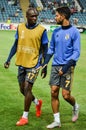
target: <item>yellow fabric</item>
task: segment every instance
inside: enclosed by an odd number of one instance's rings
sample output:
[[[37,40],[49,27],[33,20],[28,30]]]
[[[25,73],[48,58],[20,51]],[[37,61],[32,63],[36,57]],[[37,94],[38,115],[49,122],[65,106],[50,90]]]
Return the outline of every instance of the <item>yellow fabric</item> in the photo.
[[[25,25],[25,23],[24,25],[23,23],[19,25],[18,28],[18,36],[19,34],[18,44],[16,56],[16,65],[20,65],[24,67],[30,68],[35,66],[37,64],[39,56],[39,52],[41,44],[41,38],[43,33],[45,29],[45,28],[40,25],[39,25],[33,29],[27,29]]]
[[[9,18],[7,21],[7,24],[10,24],[11,22],[11,20]]]

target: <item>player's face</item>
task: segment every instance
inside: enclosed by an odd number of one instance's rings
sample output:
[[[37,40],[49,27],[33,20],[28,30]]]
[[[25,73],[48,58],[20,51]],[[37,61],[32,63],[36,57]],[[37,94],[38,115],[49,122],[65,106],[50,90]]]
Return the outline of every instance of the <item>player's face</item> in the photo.
[[[36,24],[37,20],[37,17],[38,15],[36,10],[29,10],[26,15],[27,21],[29,25],[33,25]]]
[[[57,12],[56,11],[55,19],[57,24],[62,25],[64,20],[64,16],[60,14]]]

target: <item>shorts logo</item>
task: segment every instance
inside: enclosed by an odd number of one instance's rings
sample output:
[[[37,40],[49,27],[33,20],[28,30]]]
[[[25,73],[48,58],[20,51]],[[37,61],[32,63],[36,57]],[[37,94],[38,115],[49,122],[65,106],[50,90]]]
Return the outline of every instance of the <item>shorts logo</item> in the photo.
[[[67,88],[69,86],[70,82],[69,80],[64,81],[66,82],[65,88],[66,87]]]
[[[35,76],[35,74],[30,72],[28,74],[28,79],[33,80]]]

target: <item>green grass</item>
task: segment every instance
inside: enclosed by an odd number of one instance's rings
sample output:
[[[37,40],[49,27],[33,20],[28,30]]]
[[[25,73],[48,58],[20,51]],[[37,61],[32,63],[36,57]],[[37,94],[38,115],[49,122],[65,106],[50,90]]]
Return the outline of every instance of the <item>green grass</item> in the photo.
[[[41,117],[40,118],[36,118],[35,115],[35,105],[32,103],[30,110],[29,117],[29,124],[25,126],[20,127],[16,127],[15,122],[16,124],[16,122],[22,114],[23,110],[23,97],[19,91],[19,89],[17,81],[17,68],[15,65],[15,57],[12,59],[11,64],[9,69],[4,69],[3,65],[6,60],[7,57],[14,40],[14,37],[15,31],[0,31],[0,130],[46,130],[46,125],[47,125],[53,121],[53,116],[50,101],[50,89],[48,84],[49,80],[51,66],[51,62],[49,63],[48,68],[48,74],[46,78],[45,79],[41,79],[40,74],[39,74],[38,78],[35,83],[33,88],[33,92],[37,98],[41,98],[43,101],[43,105],[42,110],[43,112]],[[62,127],[59,129],[64,130],[85,130],[86,128],[86,97],[85,99],[86,91],[86,46],[86,34],[81,34],[81,55],[76,68],[75,71],[73,87],[72,93],[76,98],[77,101],[80,105],[80,115],[78,120],[76,123],[72,123],[71,120],[71,106],[66,102],[63,99],[60,90],[60,107],[61,117]],[[49,39],[52,33],[48,33]],[[56,127],[55,130],[57,129]]]

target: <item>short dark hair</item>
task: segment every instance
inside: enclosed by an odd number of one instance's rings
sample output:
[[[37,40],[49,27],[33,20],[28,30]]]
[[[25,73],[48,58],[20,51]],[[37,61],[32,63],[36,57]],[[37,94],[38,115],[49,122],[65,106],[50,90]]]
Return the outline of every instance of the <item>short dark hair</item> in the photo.
[[[26,12],[26,15],[28,15],[28,11],[33,10],[36,14],[38,17],[39,13],[38,11],[35,7],[29,6]]]
[[[69,19],[71,15],[71,13],[70,8],[66,6],[64,6],[57,8],[56,11],[57,12],[60,14],[64,15],[66,19]]]

